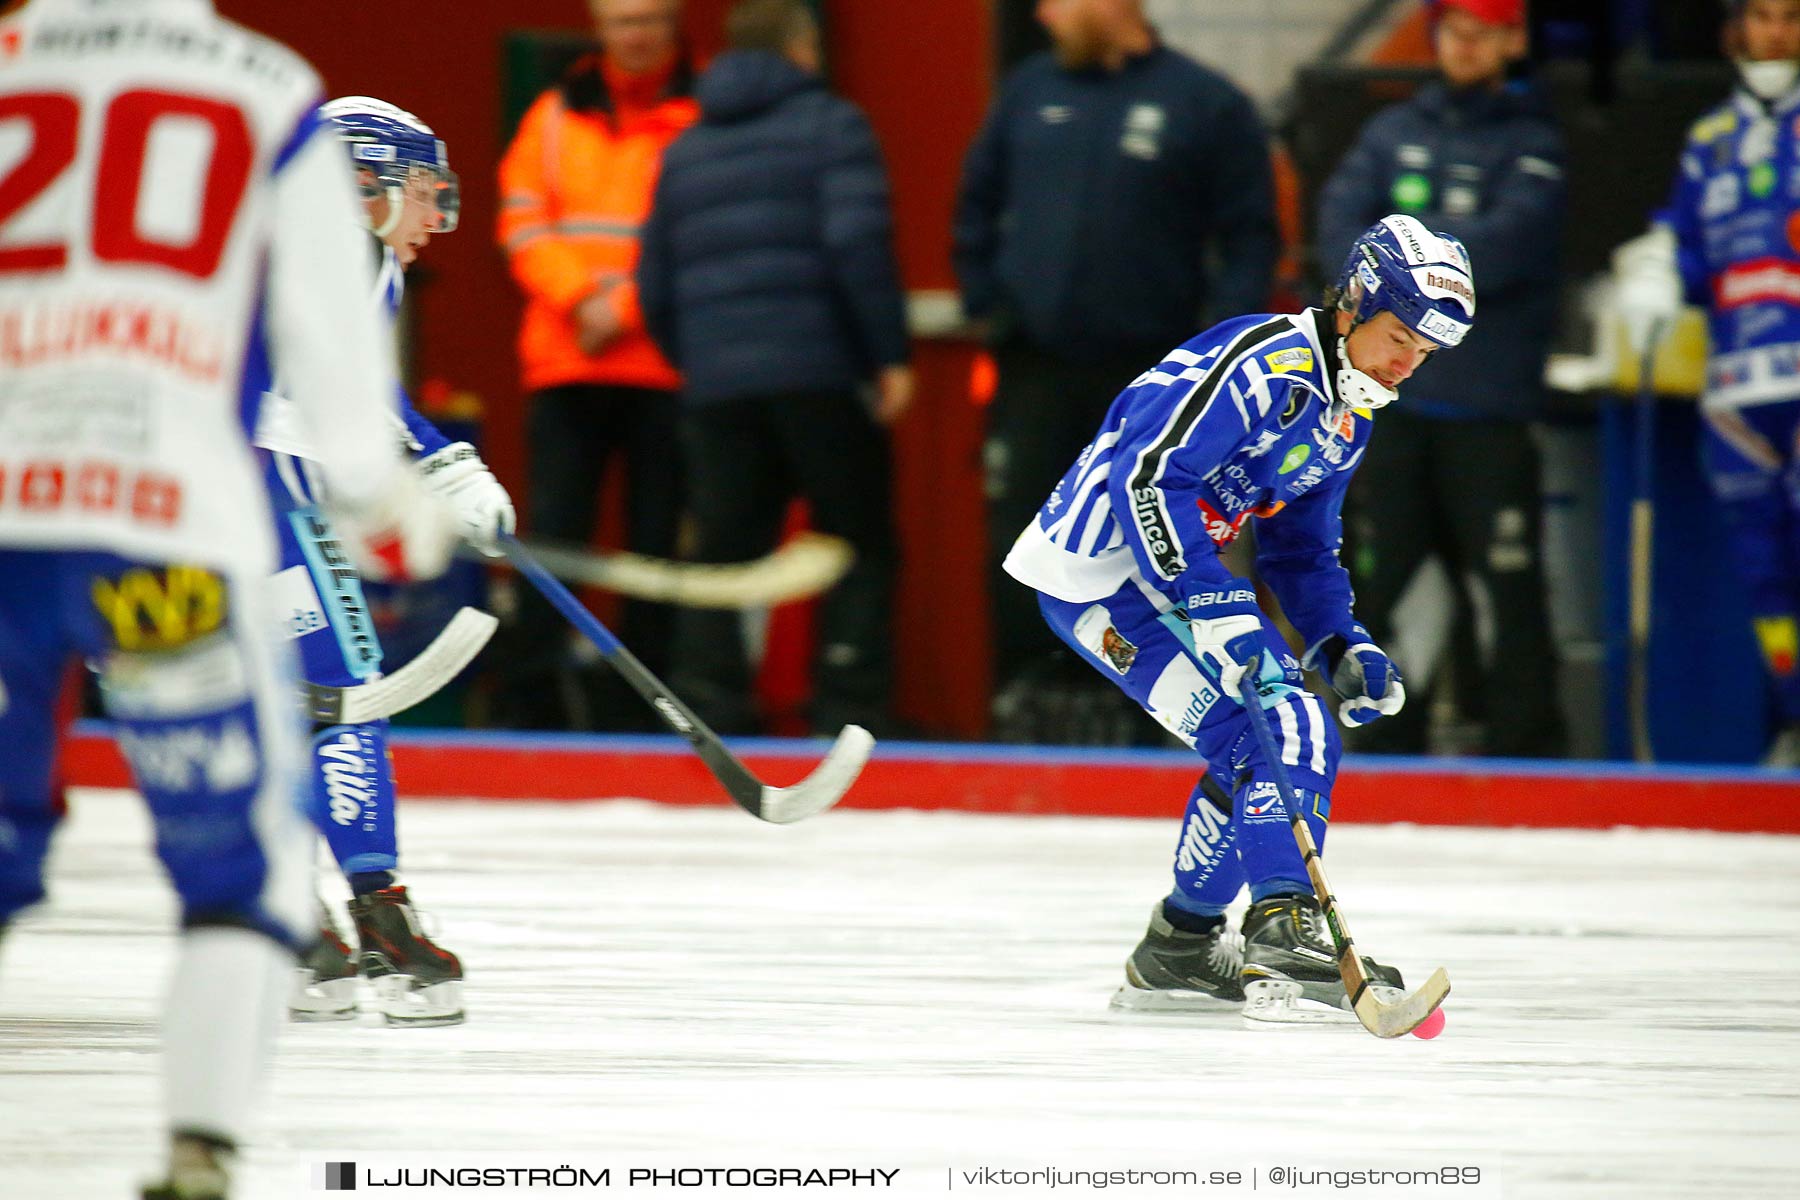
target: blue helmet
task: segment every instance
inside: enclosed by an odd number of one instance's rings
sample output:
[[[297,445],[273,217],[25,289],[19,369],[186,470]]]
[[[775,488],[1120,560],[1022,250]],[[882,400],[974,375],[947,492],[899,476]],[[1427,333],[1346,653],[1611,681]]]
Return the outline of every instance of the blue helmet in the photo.
[[[1462,243],[1452,236],[1433,233],[1414,217],[1392,214],[1363,232],[1353,247],[1337,280],[1337,306],[1360,324],[1386,309],[1417,333],[1444,347],[1458,346],[1472,326],[1476,301],[1469,259]]]
[[[373,231],[381,237],[397,226],[408,188],[429,187],[434,210],[426,229],[437,234],[455,230],[460,209],[460,191],[456,174],[449,167],[445,143],[414,114],[381,100],[365,96],[349,96],[330,101],[320,109],[348,147],[353,167],[370,171],[375,182],[364,182],[365,197],[387,196],[390,211],[384,226]]]

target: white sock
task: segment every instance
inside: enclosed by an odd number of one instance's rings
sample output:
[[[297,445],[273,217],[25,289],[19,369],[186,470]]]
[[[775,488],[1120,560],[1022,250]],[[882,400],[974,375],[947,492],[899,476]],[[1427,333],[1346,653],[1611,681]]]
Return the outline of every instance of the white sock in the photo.
[[[183,933],[163,1025],[165,1099],[171,1129],[202,1133],[238,1144],[246,1130],[248,1114],[282,1020],[294,965],[292,954],[261,933],[227,926],[206,926]]]

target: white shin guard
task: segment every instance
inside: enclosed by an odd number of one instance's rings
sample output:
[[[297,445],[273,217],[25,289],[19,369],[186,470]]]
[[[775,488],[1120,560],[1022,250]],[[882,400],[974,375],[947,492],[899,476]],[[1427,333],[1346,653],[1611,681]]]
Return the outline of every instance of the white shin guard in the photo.
[[[261,933],[229,926],[210,926],[184,931],[165,1014],[163,1030],[165,1097],[171,1129],[201,1133],[237,1143],[245,1132],[248,1114],[272,1049],[274,1035],[284,1016],[294,963],[292,953]]]

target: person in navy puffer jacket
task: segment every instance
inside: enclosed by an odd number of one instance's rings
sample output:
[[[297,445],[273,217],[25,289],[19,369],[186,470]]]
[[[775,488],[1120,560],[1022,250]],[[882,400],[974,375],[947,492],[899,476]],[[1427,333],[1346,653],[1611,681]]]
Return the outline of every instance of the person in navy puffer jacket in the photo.
[[[1424,560],[1436,553],[1468,598],[1468,608],[1491,619],[1493,641],[1472,692],[1486,697],[1484,752],[1504,756],[1553,757],[1563,753],[1566,739],[1554,684],[1557,670],[1541,556],[1541,483],[1530,422],[1543,412],[1543,366],[1555,326],[1560,282],[1558,258],[1565,208],[1562,138],[1541,94],[1527,81],[1508,79],[1508,64],[1526,52],[1524,0],[1429,0],[1440,80],[1371,119],[1321,192],[1316,245],[1320,262],[1336,263],[1370,222],[1393,210],[1412,215],[1462,241],[1483,284],[1479,329],[1456,356],[1423,368],[1410,388],[1406,409],[1390,415],[1348,500],[1354,580],[1364,618],[1377,638],[1394,641],[1393,612]],[[1418,753],[1430,748],[1429,703],[1414,703],[1406,715],[1367,732],[1354,745],[1361,752]],[[1431,677],[1428,663],[1401,663],[1417,681]]]
[[[1039,621],[1034,599],[1001,569],[1013,539],[1089,437],[1113,396],[1165,350],[1226,317],[1267,309],[1272,270],[1280,250],[1267,139],[1252,101],[1227,79],[1162,43],[1140,0],[1040,0],[1033,13],[1054,44],[1009,72],[966,156],[953,228],[953,257],[966,315],[985,333],[998,372],[983,442],[994,690],[989,735],[999,741],[1111,744],[1139,726],[1134,712],[1096,682]]]
[[[690,463],[689,506],[698,531],[697,561],[726,564],[751,560],[772,550],[791,494],[808,499],[815,528],[851,541],[855,564],[821,606],[812,721],[822,731],[853,721],[880,731],[891,724],[891,596],[896,560],[886,428],[910,406],[913,384],[886,175],[872,128],[857,107],[827,91],[820,76],[821,32],[804,0],[742,0],[727,18],[727,49],[696,87],[703,119],[669,147],[643,237],[637,280],[647,328],[684,375],[682,441]],[[689,609],[678,622],[673,683],[699,713],[722,732],[752,732],[758,726],[737,614]]]

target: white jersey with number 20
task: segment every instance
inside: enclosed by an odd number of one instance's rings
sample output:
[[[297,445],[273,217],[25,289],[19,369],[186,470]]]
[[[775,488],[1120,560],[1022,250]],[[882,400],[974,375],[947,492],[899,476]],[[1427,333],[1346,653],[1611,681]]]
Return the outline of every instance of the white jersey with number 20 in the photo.
[[[266,571],[274,566],[272,520],[251,442],[262,392],[279,370],[334,494],[352,505],[375,494],[399,464],[392,431],[395,392],[392,347],[365,313],[372,277],[353,184],[336,138],[317,114],[321,81],[287,48],[217,17],[208,0],[35,0],[0,26],[0,546],[104,549],[137,558]]]

